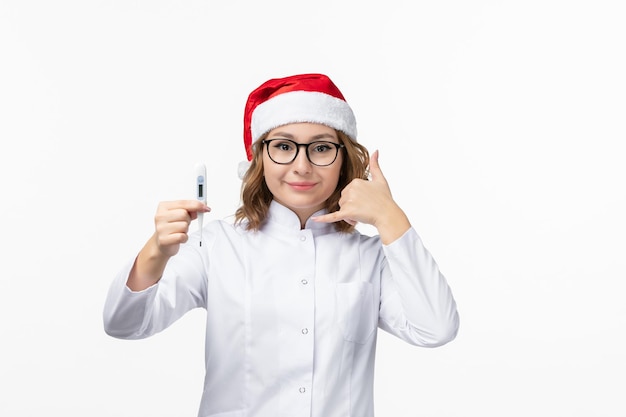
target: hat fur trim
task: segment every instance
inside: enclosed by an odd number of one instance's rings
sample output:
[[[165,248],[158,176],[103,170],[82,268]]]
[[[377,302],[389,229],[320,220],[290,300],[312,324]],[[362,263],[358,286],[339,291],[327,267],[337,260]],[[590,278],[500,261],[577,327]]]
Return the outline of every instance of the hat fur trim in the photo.
[[[309,91],[294,91],[278,95],[257,106],[252,115],[251,125],[252,143],[264,134],[273,129],[291,123],[302,123],[306,122],[322,124],[343,132],[355,140],[357,135],[356,120],[352,110],[346,101],[321,92]]]

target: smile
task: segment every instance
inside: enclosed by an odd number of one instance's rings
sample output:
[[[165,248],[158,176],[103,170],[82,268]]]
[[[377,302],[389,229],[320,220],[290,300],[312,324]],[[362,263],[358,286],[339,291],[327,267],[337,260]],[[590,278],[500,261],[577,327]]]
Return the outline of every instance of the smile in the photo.
[[[290,182],[288,183],[287,183],[291,188],[297,191],[306,191],[311,189],[315,187],[316,183],[306,182]]]

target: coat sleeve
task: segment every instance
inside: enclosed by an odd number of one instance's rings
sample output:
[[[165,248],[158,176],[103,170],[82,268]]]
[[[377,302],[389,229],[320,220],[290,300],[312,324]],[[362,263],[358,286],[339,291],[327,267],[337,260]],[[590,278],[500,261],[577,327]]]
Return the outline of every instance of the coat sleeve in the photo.
[[[134,263],[134,259],[123,267],[111,283],[105,302],[103,312],[104,329],[107,334],[116,338],[129,339],[139,339],[148,337],[165,329],[191,309],[206,306],[206,299],[207,281],[205,264],[207,260],[205,254],[196,249],[198,243],[198,239],[190,239],[187,243],[181,246],[179,253],[170,259],[160,281],[156,284],[142,291],[135,292],[129,289],[126,284],[130,272]]]
[[[447,281],[440,271],[435,261],[414,229],[410,228],[403,236],[388,245],[383,245],[384,258],[382,266],[380,307],[379,316],[379,327],[388,332],[412,344],[425,347],[437,347],[452,341],[457,335],[459,324],[459,316],[454,298]]]

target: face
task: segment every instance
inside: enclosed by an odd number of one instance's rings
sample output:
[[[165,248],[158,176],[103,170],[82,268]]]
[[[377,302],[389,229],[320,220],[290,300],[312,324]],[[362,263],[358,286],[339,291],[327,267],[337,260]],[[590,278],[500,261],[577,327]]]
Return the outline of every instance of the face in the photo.
[[[315,212],[323,208],[326,201],[336,189],[340,174],[343,157],[341,150],[333,163],[327,166],[315,166],[307,158],[305,148],[299,146],[299,151],[294,161],[284,165],[273,162],[268,155],[267,146],[272,146],[274,143],[264,145],[263,154],[263,164],[265,180],[267,185],[275,200],[295,212],[299,217],[302,224]],[[282,126],[270,131],[266,140],[278,139],[289,139],[299,144],[306,144],[316,141],[340,142],[334,129],[321,124],[309,123],[295,123]]]

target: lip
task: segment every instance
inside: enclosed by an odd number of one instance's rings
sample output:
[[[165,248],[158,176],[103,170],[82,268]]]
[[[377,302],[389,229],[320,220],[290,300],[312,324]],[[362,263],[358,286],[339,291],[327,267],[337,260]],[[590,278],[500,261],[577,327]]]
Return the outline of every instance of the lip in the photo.
[[[309,182],[287,182],[288,185],[295,190],[300,191],[306,191],[312,189],[316,184],[317,183]]]

